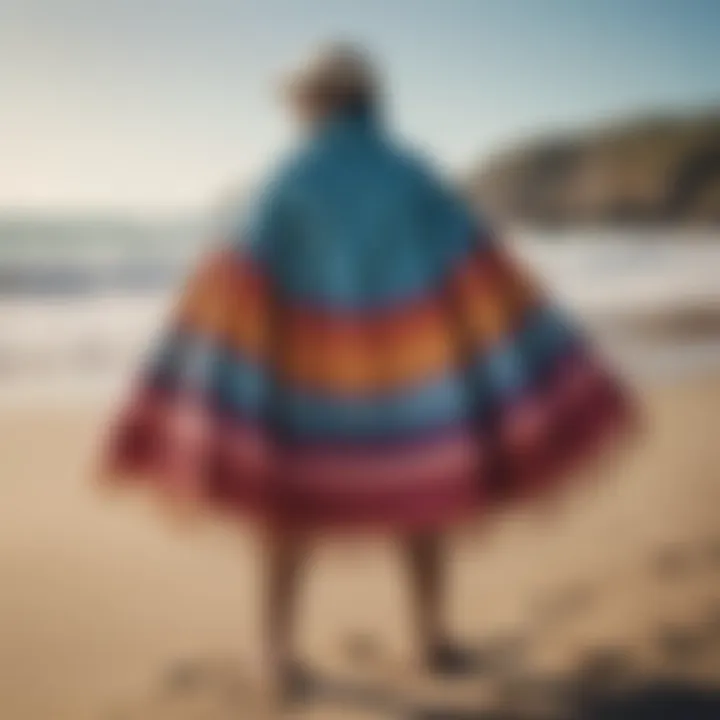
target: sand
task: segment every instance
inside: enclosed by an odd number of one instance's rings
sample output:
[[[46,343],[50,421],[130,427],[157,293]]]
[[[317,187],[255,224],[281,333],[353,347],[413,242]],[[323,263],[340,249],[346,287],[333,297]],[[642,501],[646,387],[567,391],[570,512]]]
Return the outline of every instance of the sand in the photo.
[[[406,592],[391,545],[383,541],[321,545],[308,563],[309,581],[303,603],[302,648],[312,663],[328,673],[390,693],[381,703],[339,693],[292,717],[351,718],[399,717],[398,699],[433,703],[494,701],[504,687],[515,704],[538,690],[526,677],[575,678],[579,668],[597,679],[620,672],[647,680],[659,674],[711,684],[720,681],[720,375],[717,371],[642,390],[649,421],[649,432],[632,454],[605,472],[601,485],[576,492],[561,505],[509,518],[475,535],[455,539],[452,557],[452,617],[456,632],[493,650],[494,662],[510,666],[504,678],[452,689],[426,680],[413,670]],[[89,468],[106,411],[100,403],[89,407],[0,411],[2,501],[0,505],[0,716],[3,720],[255,718],[245,684],[259,675],[259,554],[250,534],[217,526],[182,532],[162,521],[150,505],[136,497],[111,500],[92,491]]]

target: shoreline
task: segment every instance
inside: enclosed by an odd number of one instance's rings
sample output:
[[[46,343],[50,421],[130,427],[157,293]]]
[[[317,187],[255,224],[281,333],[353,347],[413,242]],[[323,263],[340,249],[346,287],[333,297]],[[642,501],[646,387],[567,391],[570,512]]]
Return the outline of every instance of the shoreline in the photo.
[[[44,304],[12,308],[0,317],[0,408],[42,405],[46,403],[63,405],[109,403],[121,396],[124,388],[139,367],[167,310],[167,298],[153,298],[145,308],[141,299],[135,298],[129,303],[122,299],[106,299],[96,304],[83,304],[78,317],[73,317],[74,310],[61,305],[48,307],[50,317],[43,316]],[[698,372],[710,372],[720,368],[720,301],[687,301],[667,307],[638,307],[619,311],[575,310],[570,306],[569,313],[629,380],[651,378],[655,384],[664,384]],[[50,324],[54,333],[46,332]]]

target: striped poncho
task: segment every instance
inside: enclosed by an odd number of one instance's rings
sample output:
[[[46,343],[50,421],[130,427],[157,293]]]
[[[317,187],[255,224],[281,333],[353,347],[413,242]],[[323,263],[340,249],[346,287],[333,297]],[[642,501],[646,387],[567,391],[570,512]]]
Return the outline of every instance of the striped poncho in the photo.
[[[108,461],[112,469],[225,511],[254,513],[276,524],[310,528],[388,525],[399,529],[439,526],[554,487],[574,465],[594,455],[611,436],[626,428],[630,413],[625,395],[583,338],[493,235],[447,189],[413,159],[401,152],[375,122],[367,118],[342,118],[330,123],[284,166],[255,203],[249,220],[193,270],[168,324],[112,430]]]

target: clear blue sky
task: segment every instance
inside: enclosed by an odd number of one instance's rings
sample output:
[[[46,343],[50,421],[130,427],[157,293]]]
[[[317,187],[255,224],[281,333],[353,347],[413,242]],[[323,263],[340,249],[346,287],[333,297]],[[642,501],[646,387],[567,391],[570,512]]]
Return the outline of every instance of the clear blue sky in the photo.
[[[385,64],[392,85],[392,119],[413,143],[422,145],[450,169],[457,170],[524,135],[652,110],[676,110],[720,102],[720,0],[0,0],[0,207],[112,207],[144,210],[203,207],[234,183],[240,186],[257,176],[287,140],[289,128],[271,86],[278,72],[316,41],[338,37],[362,40]]]

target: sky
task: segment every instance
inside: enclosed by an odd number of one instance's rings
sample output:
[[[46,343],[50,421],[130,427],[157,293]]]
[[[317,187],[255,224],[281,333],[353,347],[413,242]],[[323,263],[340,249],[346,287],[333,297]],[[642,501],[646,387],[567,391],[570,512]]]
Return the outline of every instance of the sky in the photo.
[[[292,127],[277,94],[277,77],[316,43],[339,38],[363,42],[384,67],[390,89],[388,118],[412,145],[421,148],[450,172],[462,172],[496,151],[528,136],[659,111],[685,111],[720,103],[720,0],[0,0],[0,209],[115,209],[140,212],[197,211],[229,192],[257,182],[292,138]]]

